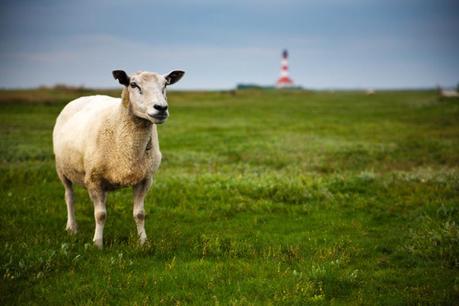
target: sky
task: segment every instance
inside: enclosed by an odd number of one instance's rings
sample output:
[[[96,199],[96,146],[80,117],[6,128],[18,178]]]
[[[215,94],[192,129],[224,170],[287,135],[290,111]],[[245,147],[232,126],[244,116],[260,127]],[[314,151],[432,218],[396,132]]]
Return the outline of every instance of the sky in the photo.
[[[71,1],[49,0],[7,0],[0,3],[0,88],[20,88],[63,84],[92,87],[117,87],[111,75],[113,69],[123,69],[129,73],[143,70],[164,73],[177,69],[186,70],[186,76],[176,85],[177,89],[232,89],[239,83],[253,83],[272,86],[279,76],[281,51],[285,48],[289,51],[289,73],[295,83],[310,89],[343,88],[412,88],[443,86],[456,86],[459,82],[459,1],[435,0],[235,0],[228,1],[200,0],[149,1],[145,0],[89,0]]]

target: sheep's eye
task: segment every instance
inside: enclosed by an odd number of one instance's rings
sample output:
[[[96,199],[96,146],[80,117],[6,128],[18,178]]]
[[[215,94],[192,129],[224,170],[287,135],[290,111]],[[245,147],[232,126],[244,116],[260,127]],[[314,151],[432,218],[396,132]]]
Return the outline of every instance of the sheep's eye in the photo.
[[[139,87],[137,83],[133,82],[130,83],[131,88],[138,88],[140,92],[141,94],[142,92],[142,91],[140,87]]]

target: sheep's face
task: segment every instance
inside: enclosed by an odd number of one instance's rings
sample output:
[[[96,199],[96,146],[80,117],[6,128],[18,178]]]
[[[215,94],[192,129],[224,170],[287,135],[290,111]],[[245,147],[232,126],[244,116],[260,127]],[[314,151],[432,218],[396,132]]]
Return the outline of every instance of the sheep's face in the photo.
[[[114,77],[119,80],[120,83],[126,86],[129,96],[129,106],[134,115],[152,122],[152,123],[159,124],[165,122],[169,115],[166,93],[166,87],[175,83],[183,76],[184,72],[177,70],[165,75],[149,72],[139,72],[129,77],[122,71],[117,70],[113,72]]]

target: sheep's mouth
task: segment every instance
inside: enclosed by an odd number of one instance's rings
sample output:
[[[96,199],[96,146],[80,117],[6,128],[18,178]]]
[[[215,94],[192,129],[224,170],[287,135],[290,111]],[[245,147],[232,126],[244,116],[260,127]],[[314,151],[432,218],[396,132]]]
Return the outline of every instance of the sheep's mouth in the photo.
[[[152,116],[155,120],[156,122],[154,123],[160,124],[164,123],[168,117],[167,115],[154,115],[156,116]]]

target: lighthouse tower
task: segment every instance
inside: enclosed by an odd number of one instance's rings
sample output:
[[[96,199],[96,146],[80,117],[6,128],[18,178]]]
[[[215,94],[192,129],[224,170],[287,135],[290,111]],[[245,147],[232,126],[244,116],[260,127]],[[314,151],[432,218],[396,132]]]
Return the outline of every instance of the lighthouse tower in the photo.
[[[281,67],[280,76],[276,83],[276,87],[281,88],[291,87],[294,85],[292,79],[290,79],[288,72],[288,54],[287,50],[284,50],[282,54]]]

